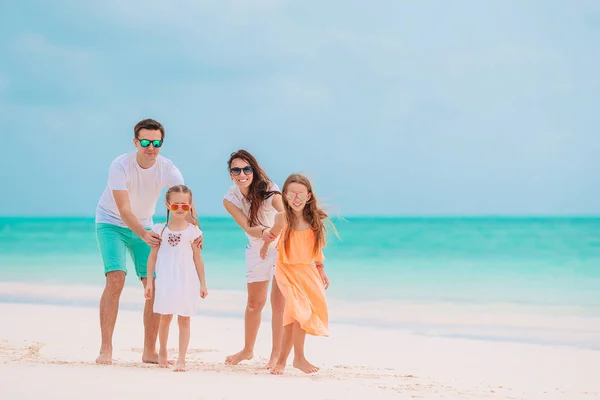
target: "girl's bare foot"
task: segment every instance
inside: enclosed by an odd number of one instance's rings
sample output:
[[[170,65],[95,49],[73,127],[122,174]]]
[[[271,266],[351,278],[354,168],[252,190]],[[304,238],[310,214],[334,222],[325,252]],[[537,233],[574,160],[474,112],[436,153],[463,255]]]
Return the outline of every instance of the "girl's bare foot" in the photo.
[[[168,361],[168,356],[165,352],[165,354],[159,353],[158,358],[158,363],[159,367],[164,368],[168,368],[170,363]]]
[[[225,364],[232,365],[236,365],[242,361],[249,360],[253,358],[253,353],[252,351],[248,351],[244,349],[244,350],[241,351],[233,355],[228,356],[226,359]]]
[[[185,360],[181,361],[178,360],[175,366],[174,371],[175,372],[186,372],[187,370]]]
[[[274,366],[269,369],[270,373],[276,375],[283,375],[285,368],[285,363],[283,363],[277,362]]]
[[[320,369],[308,362],[305,358],[297,359],[295,358],[293,362],[293,366],[303,372],[308,374],[317,372]]]

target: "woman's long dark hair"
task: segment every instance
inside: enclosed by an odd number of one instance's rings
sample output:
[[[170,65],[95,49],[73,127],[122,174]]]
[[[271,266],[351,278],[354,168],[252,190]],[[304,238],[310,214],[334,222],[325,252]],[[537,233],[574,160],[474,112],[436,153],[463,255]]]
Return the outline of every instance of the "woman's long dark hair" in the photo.
[[[276,194],[280,194],[280,191],[270,191],[269,188],[272,182],[264,171],[260,166],[254,156],[246,150],[241,149],[229,155],[230,157],[227,163],[229,172],[230,171],[232,162],[235,159],[240,159],[248,163],[251,167],[253,171],[253,178],[249,188],[248,194],[244,197],[250,202],[250,210],[248,218],[248,222],[249,226],[257,226],[262,224],[258,217],[258,213],[265,200]]]

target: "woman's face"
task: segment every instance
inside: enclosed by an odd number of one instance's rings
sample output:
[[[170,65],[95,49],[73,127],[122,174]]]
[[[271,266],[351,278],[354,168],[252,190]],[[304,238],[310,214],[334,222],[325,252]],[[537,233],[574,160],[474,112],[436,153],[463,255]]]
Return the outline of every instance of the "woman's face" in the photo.
[[[249,163],[242,159],[238,158],[232,160],[230,170],[230,176],[236,185],[241,189],[247,189],[251,184],[253,180],[253,172],[252,168]]]

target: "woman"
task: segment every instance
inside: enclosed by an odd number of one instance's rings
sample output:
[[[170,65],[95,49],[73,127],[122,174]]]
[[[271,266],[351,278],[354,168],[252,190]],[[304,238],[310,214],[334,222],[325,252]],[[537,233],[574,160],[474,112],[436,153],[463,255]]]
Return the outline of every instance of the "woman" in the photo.
[[[248,239],[246,250],[246,276],[248,295],[245,313],[245,344],[241,351],[226,358],[226,364],[235,365],[244,360],[250,360],[253,356],[254,347],[261,320],[261,313],[267,299],[269,283],[273,279],[277,252],[274,244],[270,247],[264,260],[260,256],[260,250],[263,244],[263,234],[271,243],[274,239],[267,229],[273,226],[275,215],[283,210],[283,200],[277,185],[271,181],[253,156],[245,150],[240,150],[231,154],[228,163],[230,177],[234,183],[224,197],[223,206],[245,232]],[[271,293],[272,319],[272,353],[266,367],[270,368],[274,366],[278,358],[282,343],[284,298],[274,278]]]

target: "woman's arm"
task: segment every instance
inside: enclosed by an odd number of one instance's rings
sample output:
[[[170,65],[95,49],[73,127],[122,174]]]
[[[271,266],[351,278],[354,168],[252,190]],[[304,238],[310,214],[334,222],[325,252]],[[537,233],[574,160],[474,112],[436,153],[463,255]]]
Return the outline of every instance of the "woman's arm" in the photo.
[[[244,214],[241,209],[237,207],[232,203],[228,200],[224,199],[223,204],[228,213],[232,216],[238,225],[247,233],[251,236],[257,238],[261,238],[262,234],[266,227],[260,226],[250,227],[248,223],[248,218]]]

